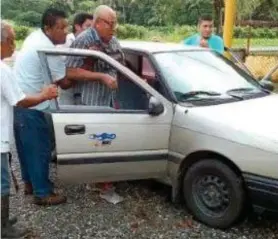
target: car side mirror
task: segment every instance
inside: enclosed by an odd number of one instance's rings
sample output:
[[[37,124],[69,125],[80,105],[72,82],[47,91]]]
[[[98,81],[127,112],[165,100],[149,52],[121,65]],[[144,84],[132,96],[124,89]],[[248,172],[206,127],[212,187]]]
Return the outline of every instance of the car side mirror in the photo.
[[[162,103],[157,99],[155,97],[151,96],[149,100],[148,112],[150,115],[157,116],[164,112],[164,107]]]
[[[272,80],[264,80],[266,79],[262,80],[259,82],[261,86],[265,89],[269,91],[274,91],[274,84],[270,81]]]

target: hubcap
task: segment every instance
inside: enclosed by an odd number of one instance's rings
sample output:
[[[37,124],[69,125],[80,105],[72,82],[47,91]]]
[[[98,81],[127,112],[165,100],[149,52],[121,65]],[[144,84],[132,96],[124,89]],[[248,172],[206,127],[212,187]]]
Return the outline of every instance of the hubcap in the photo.
[[[193,186],[193,195],[200,209],[206,214],[217,216],[219,216],[224,213],[228,206],[229,206],[230,200],[229,190],[227,184],[220,177],[212,175],[206,175],[196,180]]]

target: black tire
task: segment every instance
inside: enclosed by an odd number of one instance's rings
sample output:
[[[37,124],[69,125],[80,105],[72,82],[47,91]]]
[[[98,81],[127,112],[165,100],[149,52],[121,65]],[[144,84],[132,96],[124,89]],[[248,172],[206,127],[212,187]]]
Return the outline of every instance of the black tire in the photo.
[[[245,202],[245,192],[242,180],[232,169],[225,164],[217,160],[209,159],[204,159],[192,165],[185,174],[183,180],[183,195],[187,206],[196,219],[211,227],[225,229],[230,227],[237,222],[243,211]]]

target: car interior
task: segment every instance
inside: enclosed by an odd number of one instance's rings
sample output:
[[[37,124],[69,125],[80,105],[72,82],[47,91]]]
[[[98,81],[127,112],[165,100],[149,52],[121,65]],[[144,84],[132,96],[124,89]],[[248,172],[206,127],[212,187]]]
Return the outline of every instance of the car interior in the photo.
[[[125,52],[125,56],[126,66],[136,74],[143,79],[147,80],[148,84],[150,85],[157,91],[161,94],[165,96],[166,96],[166,92],[162,84],[161,80],[154,67],[150,60],[147,56],[132,52],[133,53],[127,52]]]
[[[116,109],[127,110],[146,110],[148,106],[149,96],[146,92],[137,85],[128,79],[122,74],[118,72],[118,88],[116,92],[116,98],[118,102]],[[128,68],[141,78],[146,80],[149,85],[150,85],[160,93],[165,96],[165,91],[162,85],[153,65],[148,57],[139,53],[131,52],[124,52],[124,65]],[[86,58],[86,63],[84,67],[87,70],[92,70],[92,67],[97,60],[90,57]],[[74,105],[79,105],[80,110],[83,105],[79,103],[74,102],[70,105],[66,105],[62,104],[64,109],[70,108]]]

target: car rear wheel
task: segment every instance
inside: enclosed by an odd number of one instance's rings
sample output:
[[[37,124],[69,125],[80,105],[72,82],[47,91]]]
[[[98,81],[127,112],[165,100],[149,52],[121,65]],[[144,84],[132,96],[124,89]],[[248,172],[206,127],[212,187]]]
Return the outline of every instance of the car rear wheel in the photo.
[[[239,219],[244,207],[245,197],[245,193],[242,180],[232,169],[225,164],[217,160],[209,159],[207,160],[202,160],[192,165],[187,171],[184,176],[183,185],[183,193],[186,204],[188,208],[197,219],[209,226],[224,229],[230,227]]]

